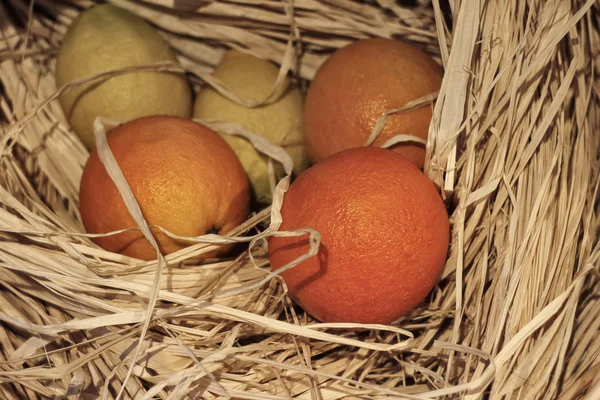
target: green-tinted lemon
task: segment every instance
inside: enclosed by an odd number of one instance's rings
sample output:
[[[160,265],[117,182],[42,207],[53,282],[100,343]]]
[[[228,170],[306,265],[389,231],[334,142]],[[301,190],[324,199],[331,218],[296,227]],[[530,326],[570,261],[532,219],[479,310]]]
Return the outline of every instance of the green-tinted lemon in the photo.
[[[286,150],[294,162],[294,172],[297,174],[306,169],[309,165],[305,150],[303,124],[303,99],[301,91],[288,78],[274,100],[265,105],[255,108],[249,108],[231,101],[212,88],[207,86],[200,91],[194,104],[194,117],[199,119],[226,121],[236,123],[280,146]],[[260,102],[271,92],[276,81],[279,71],[278,67],[268,61],[235,51],[228,51],[215,69],[214,76],[220,80],[241,97]],[[223,135],[239,157],[249,177],[257,201],[263,204],[271,202],[271,190],[268,171],[268,158],[256,150],[245,138]],[[280,164],[274,161],[276,175],[278,179],[284,175]]]
[[[70,27],[63,41],[57,58],[56,73],[56,82],[58,87],[78,79],[94,76],[99,73],[140,65],[148,65],[160,62],[176,62],[176,55],[158,32],[145,21],[129,12],[109,4],[94,7],[80,14]],[[148,71],[142,72],[136,71],[116,76],[107,80],[78,86],[62,95],[59,99],[62,107],[72,127],[89,149],[93,149],[95,145],[93,130],[93,122],[97,116],[126,121],[144,116],[163,114],[190,118],[192,103],[192,91],[184,75],[175,73]]]

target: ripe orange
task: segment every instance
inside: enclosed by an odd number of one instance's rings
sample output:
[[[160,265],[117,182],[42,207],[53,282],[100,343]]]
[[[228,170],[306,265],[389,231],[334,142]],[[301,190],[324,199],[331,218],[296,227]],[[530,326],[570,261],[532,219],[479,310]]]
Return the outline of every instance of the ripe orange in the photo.
[[[409,102],[439,90],[443,73],[441,67],[427,55],[411,45],[398,40],[378,38],[358,41],[335,52],[319,69],[309,87],[305,103],[306,137],[308,156],[314,164],[330,155],[348,148],[364,146],[381,115],[387,111],[401,108]],[[409,112],[389,116],[383,130],[373,145],[380,146],[388,139],[398,134],[412,135],[427,139],[433,109],[429,105]],[[420,169],[424,166],[425,146],[411,142],[395,145],[393,149],[415,163]]]
[[[216,133],[200,124],[184,118],[167,116],[151,116],[133,120],[114,129],[108,135],[108,143],[135,196],[148,223],[182,236],[199,236],[208,233],[226,233],[244,221],[248,216],[250,204],[250,192],[248,180],[239,160],[226,142]],[[86,230],[90,233],[103,233],[137,226],[127,210],[122,198],[94,150],[86,164],[81,181],[80,194],[80,212]],[[156,259],[155,251],[139,230],[121,234],[94,239],[97,244],[108,251],[120,253],[143,260]],[[168,254],[192,244],[172,239],[155,229],[154,233],[163,254]],[[204,257],[223,255],[231,247],[224,246]]]
[[[318,254],[282,274],[291,295],[308,313],[325,322],[390,323],[407,313],[425,299],[437,281],[444,267],[449,241],[449,222],[445,207],[433,183],[406,158],[390,150],[371,147],[363,147],[343,151],[324,160],[302,173],[290,187],[284,198],[281,212],[284,220],[279,230],[292,230],[309,227],[319,231],[323,237]],[[308,251],[308,235],[298,237],[271,237],[269,241],[269,257],[272,269],[276,270]]]

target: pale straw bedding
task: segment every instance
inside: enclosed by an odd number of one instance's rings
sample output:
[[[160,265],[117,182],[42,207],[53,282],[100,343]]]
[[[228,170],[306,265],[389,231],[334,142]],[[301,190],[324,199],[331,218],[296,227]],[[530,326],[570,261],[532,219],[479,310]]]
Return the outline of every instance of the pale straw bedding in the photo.
[[[483,398],[504,399],[600,399],[600,311],[597,195],[599,178],[600,120],[600,4],[595,0],[531,0],[451,2],[445,22],[439,1],[406,4],[392,1],[235,1],[201,3],[174,0],[110,1],[152,21],[177,51],[182,65],[196,89],[205,82],[240,102],[254,107],[208,75],[227,47],[246,51],[281,64],[281,78],[289,71],[305,86],[331,51],[355,40],[370,36],[400,37],[415,43],[445,65],[445,79],[436,100],[430,134],[426,172],[440,187],[452,211],[452,246],[443,278],[426,303],[393,327],[319,324],[289,302],[280,279],[269,272],[265,238],[275,232],[280,221],[279,207],[289,178],[279,181],[273,207],[253,216],[227,238],[211,236],[196,239],[197,245],[154,262],[141,262],[100,250],[84,233],[77,210],[77,190],[87,151],[70,131],[56,99],[62,88],[54,87],[54,57],[69,23],[92,1],[72,0],[7,0],[0,5],[0,339],[0,398],[107,398],[372,399]],[[117,182],[142,231],[150,232],[106,147],[103,128],[112,121],[98,122],[97,138],[105,164]],[[223,241],[249,241],[249,250],[233,260],[215,260],[200,266],[188,260]],[[291,169],[290,160],[280,149],[229,123],[204,121],[212,127],[251,138],[256,147]],[[431,106],[434,94],[405,107]],[[143,67],[184,72],[171,64]],[[311,231],[315,251],[319,234]]]

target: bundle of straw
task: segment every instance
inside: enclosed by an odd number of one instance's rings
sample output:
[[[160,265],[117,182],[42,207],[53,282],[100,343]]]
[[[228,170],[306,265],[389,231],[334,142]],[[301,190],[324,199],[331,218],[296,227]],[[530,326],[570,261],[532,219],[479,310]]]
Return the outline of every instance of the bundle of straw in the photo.
[[[78,213],[78,185],[88,152],[72,132],[56,99],[67,87],[57,88],[54,80],[55,56],[68,26],[81,11],[96,4],[90,0],[6,0],[0,7],[0,399],[107,398],[371,399],[489,398],[494,399],[600,399],[600,302],[597,198],[600,168],[600,83],[600,4],[595,0],[492,0],[415,2],[332,0],[194,2],[170,0],[109,1],[150,21],[172,45],[193,84],[222,85],[209,76],[225,50],[231,47],[275,62],[306,85],[322,62],[336,49],[358,39],[375,36],[405,38],[436,57],[446,70],[430,127],[426,173],[435,181],[452,209],[452,249],[441,281],[424,304],[394,326],[354,326],[317,323],[288,300],[281,280],[270,274],[262,230],[278,212],[275,206],[253,216],[230,235],[253,240],[247,251],[233,260],[220,260],[200,265],[188,260],[220,243],[199,237],[197,245],[157,261],[143,262],[98,249],[84,232]]]

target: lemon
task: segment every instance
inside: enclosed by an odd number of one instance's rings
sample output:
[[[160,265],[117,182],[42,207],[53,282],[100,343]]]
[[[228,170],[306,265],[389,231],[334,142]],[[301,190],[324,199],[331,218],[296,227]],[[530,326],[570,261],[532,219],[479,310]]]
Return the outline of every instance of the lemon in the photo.
[[[72,81],[105,72],[133,66],[153,64],[159,62],[176,62],[175,54],[168,44],[155,29],[142,19],[125,10],[109,4],[104,4],[90,9],[80,14],[70,27],[63,41],[57,58],[56,73],[56,82],[59,87]],[[58,99],[73,129],[89,149],[93,149],[95,145],[93,122],[98,116],[125,121],[145,116],[160,114],[187,117],[191,116],[192,92],[185,75],[175,73],[148,71],[143,72],[137,71],[123,74],[105,80],[78,86],[63,95]]]
[[[235,103],[208,86],[199,91],[194,106],[194,117],[199,119],[228,121],[238,124],[280,146],[287,151],[294,162],[294,173],[299,174],[309,166],[304,143],[303,116],[303,98],[299,88],[287,79],[275,99],[267,104],[256,108],[249,108]],[[254,101],[263,100],[272,90],[280,69],[268,61],[233,50],[226,53],[216,68],[213,75],[224,83],[239,96]],[[271,202],[271,189],[268,170],[268,158],[256,150],[246,139],[228,135],[222,135],[236,153],[248,175],[257,203],[264,204]],[[277,180],[283,176],[283,170],[280,163],[273,161]]]

